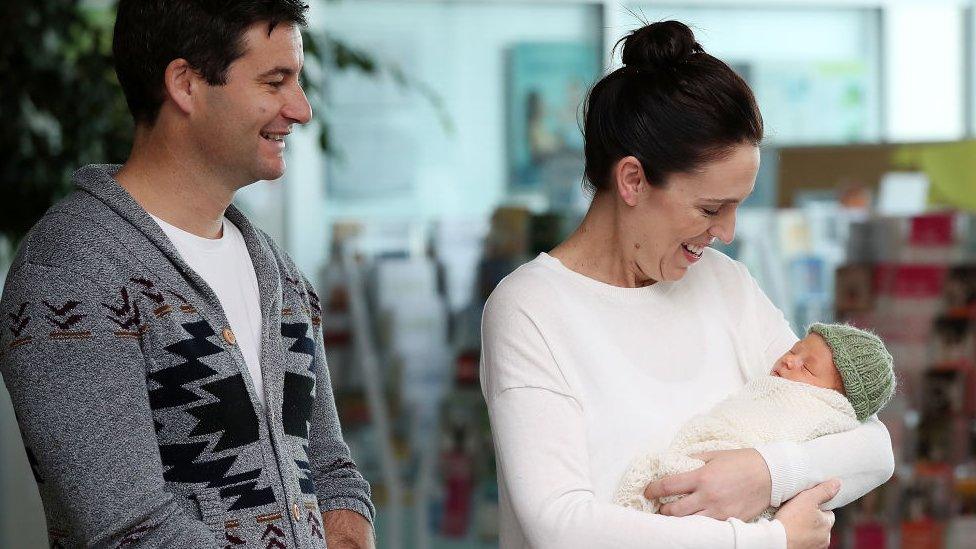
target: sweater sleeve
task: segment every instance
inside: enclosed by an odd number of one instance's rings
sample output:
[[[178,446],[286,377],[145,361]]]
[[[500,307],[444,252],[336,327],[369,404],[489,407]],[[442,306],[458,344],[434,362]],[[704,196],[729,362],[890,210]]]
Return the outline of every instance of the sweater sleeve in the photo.
[[[173,494],[164,489],[163,471],[146,382],[146,366],[139,339],[137,302],[127,303],[134,325],[123,327],[108,322],[102,302],[112,304],[118,298],[118,288],[111,291],[80,273],[54,267],[25,264],[9,275],[0,308],[6,321],[0,366],[45,506],[64,519],[76,544],[88,547],[113,547],[136,543],[141,547],[219,547],[214,532],[202,520],[186,513]]]
[[[343,438],[325,355],[320,303],[317,295],[306,280],[309,295],[315,343],[315,401],[310,424],[309,439],[309,458],[319,506],[322,512],[343,509],[355,511],[371,522],[375,515],[375,508],[371,500],[370,486],[358,469]]]
[[[489,299],[483,322],[482,384],[488,406],[503,492],[508,495],[515,517],[531,548],[636,548],[647,547],[708,548],[786,548],[785,531],[779,521],[764,521],[750,525],[734,519],[723,521],[697,516],[679,518],[648,514],[596,500],[590,481],[584,412],[557,366],[540,332],[518,304],[518,295]]]
[[[777,442],[762,445],[757,448],[767,462],[773,479],[771,505],[778,506],[802,491],[831,478],[839,478],[842,482],[841,489],[835,497],[821,507],[825,509],[835,509],[856,500],[890,479],[894,471],[894,458],[889,434],[884,424],[873,415],[854,430],[823,436],[803,443]]]
[[[894,459],[888,429],[874,416],[851,431],[820,437],[804,443],[776,442],[761,445],[757,448],[769,467],[772,484],[770,504],[777,507],[800,492],[828,479],[838,478],[843,482],[840,492],[823,507],[829,509],[840,507],[860,497],[888,480],[893,473]],[[784,315],[766,296],[752,277],[745,272],[748,277],[759,326],[761,357],[760,367],[755,370],[754,375],[767,375],[778,358],[790,348],[797,340]]]

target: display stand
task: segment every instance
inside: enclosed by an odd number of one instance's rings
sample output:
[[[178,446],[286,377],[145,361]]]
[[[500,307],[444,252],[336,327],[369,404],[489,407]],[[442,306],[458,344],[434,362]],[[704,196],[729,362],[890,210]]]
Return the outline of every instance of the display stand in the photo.
[[[392,427],[384,394],[383,385],[366,297],[364,280],[354,253],[347,241],[338,246],[343,276],[347,282],[352,328],[352,335],[356,358],[362,370],[368,407],[372,425],[377,431],[380,454],[381,476],[387,490],[388,499],[384,521],[387,525],[382,546],[388,549],[401,549],[404,537],[403,526],[403,491],[392,441]]]

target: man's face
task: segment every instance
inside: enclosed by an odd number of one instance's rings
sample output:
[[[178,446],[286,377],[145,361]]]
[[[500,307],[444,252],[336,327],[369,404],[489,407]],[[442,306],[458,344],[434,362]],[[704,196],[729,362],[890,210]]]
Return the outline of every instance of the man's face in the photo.
[[[772,371],[771,375],[816,386],[836,390],[844,394],[843,380],[833,360],[833,356],[829,347],[821,336],[815,333],[810,333],[803,339],[799,341],[776,362]]]
[[[259,22],[249,27],[244,36],[245,54],[233,62],[228,69],[226,83],[221,86],[205,86],[202,100],[204,106],[191,121],[193,136],[217,176],[243,186],[259,180],[273,180],[282,176],[285,169],[284,151],[285,139],[293,124],[306,124],[312,117],[311,109],[300,83],[299,76],[304,60],[302,39],[299,28],[290,24],[278,24],[269,36],[267,22]]]

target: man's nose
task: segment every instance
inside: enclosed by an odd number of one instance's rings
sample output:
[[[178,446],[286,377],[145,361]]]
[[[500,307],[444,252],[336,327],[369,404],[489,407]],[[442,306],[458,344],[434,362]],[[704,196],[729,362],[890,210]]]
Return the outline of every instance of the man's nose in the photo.
[[[299,86],[295,93],[290,97],[288,102],[284,107],[282,113],[283,116],[299,124],[306,124],[312,119],[312,110],[304,90]]]

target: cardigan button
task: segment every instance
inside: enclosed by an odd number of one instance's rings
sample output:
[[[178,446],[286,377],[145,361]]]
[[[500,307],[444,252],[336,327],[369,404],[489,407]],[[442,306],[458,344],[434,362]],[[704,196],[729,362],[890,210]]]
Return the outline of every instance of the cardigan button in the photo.
[[[225,327],[222,332],[222,335],[225,341],[230,345],[236,345],[236,337],[232,330],[228,327]]]
[[[295,521],[299,521],[300,519],[300,511],[299,506],[297,503],[293,503],[292,512]]]

